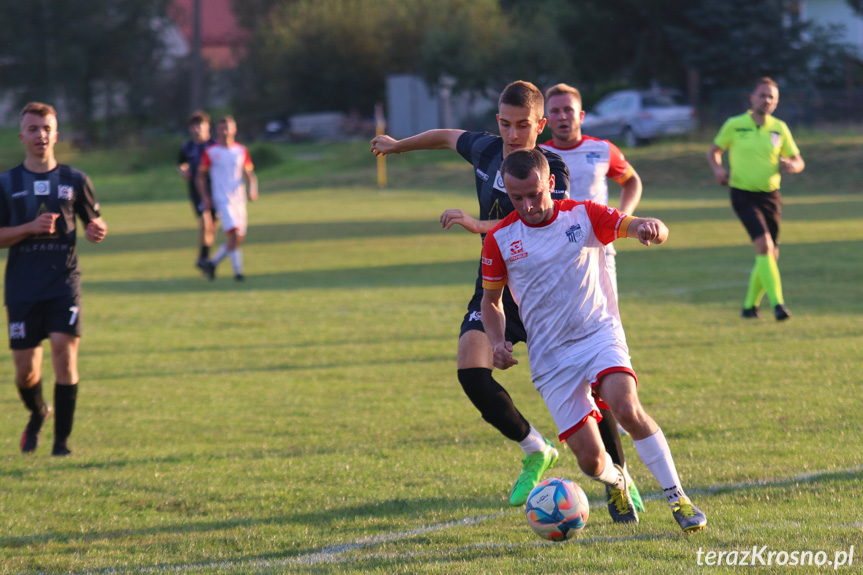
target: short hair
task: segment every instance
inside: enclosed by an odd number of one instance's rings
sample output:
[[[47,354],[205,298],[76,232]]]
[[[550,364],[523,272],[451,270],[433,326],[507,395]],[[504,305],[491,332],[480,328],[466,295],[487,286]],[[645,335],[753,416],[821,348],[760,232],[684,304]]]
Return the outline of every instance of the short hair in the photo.
[[[539,171],[541,178],[545,180],[549,177],[550,173],[549,163],[543,153],[537,148],[522,148],[510,152],[504,160],[501,166],[501,170],[502,176],[507,174],[520,180],[524,180],[528,178],[532,172]]]
[[[57,116],[55,108],[51,105],[39,102],[28,102],[21,111],[20,116],[23,120],[24,115],[31,114],[37,115],[43,118],[50,115]]]
[[[188,125],[192,125],[204,123],[210,123],[210,117],[204,110],[198,110],[193,112],[188,119]]]
[[[231,115],[226,115],[219,118],[217,123],[219,124],[231,122],[235,124],[236,124],[236,122],[235,118]]]
[[[533,84],[529,82],[519,80],[511,83],[504,88],[499,98],[498,107],[505,104],[517,107],[526,108],[538,113],[541,119],[544,115],[544,98],[541,91]]]
[[[579,90],[565,83],[559,83],[547,89],[545,93],[545,99],[548,100],[554,96],[567,94],[573,96],[580,105],[582,104],[582,98]]]
[[[759,79],[755,85],[754,91],[758,89],[762,85],[770,85],[778,90],[778,85],[771,77],[764,76]]]

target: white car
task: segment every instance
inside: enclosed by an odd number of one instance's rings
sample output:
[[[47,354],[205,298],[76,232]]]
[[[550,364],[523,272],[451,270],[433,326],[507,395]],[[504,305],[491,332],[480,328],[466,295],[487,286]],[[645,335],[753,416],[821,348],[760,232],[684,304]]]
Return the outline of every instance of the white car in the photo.
[[[605,95],[591,111],[586,113],[582,128],[582,133],[601,139],[622,139],[627,147],[634,147],[642,142],[663,136],[681,135],[691,132],[697,128],[697,113],[694,107],[683,104],[680,93],[676,91],[659,89],[646,91],[628,90],[618,91]]]

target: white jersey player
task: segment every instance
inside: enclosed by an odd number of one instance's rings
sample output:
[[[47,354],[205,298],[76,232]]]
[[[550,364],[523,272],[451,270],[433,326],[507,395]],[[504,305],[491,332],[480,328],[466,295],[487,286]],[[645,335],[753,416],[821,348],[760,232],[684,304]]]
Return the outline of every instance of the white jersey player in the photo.
[[[570,172],[571,198],[577,200],[589,200],[605,205],[609,205],[609,195],[607,179],[611,179],[621,186],[620,211],[627,214],[634,213],[642,193],[642,183],[640,177],[616,145],[608,141],[582,135],[581,127],[584,117],[580,93],[577,89],[565,84],[558,84],[546,90],[546,104],[548,124],[554,137],[540,146],[556,153],[563,158]],[[617,293],[616,265],[613,244],[608,244],[606,253],[613,290]]]
[[[218,142],[204,150],[198,170],[198,187],[206,208],[214,207],[219,215],[226,238],[215,256],[205,264],[204,269],[211,280],[215,278],[215,269],[219,262],[226,257],[230,257],[236,280],[243,282],[241,246],[247,232],[246,196],[251,201],[257,200],[257,182],[252,161],[246,146],[236,142],[236,123],[230,115],[218,120],[217,131]]]
[[[515,210],[487,234],[482,251],[483,298],[482,305],[483,323],[492,348],[495,368],[506,369],[518,363],[506,338],[502,293],[505,286],[509,286],[526,330],[532,378],[558,427],[560,440],[567,442],[584,474],[608,486],[621,517],[632,523],[639,520],[622,468],[614,463],[604,447],[597,425],[597,405],[608,408],[632,437],[637,453],[662,487],[675,518],[685,533],[704,529],[707,518],[685,495],[663,432],[640,404],[633,370],[605,260],[605,245],[618,238],[634,237],[646,245],[663,243],[668,238],[668,227],[655,218],[635,218],[591,201],[551,200],[555,180],[542,153],[536,149],[511,151],[501,166],[504,183]]]

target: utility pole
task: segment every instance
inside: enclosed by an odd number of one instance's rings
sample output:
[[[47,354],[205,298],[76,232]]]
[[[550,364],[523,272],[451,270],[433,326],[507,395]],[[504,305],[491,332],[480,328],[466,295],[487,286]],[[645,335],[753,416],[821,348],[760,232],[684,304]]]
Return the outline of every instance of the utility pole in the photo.
[[[194,0],[193,7],[193,34],[191,52],[190,91],[190,111],[194,111],[202,108],[203,78],[201,47],[201,0]]]

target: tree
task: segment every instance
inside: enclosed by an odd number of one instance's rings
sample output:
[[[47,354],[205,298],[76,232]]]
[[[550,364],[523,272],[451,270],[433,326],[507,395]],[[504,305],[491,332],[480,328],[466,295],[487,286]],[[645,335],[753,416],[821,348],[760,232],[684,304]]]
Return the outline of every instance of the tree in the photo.
[[[164,13],[168,0],[44,0],[30,3],[13,0],[0,0],[0,11],[4,16],[4,24],[0,32],[0,80],[4,86],[15,91],[17,104],[36,99],[51,102],[68,109],[74,122],[86,131],[91,140],[96,137],[96,112],[98,107],[109,118],[115,116],[121,107],[126,115],[139,123],[146,119],[146,111],[154,94],[153,86],[163,54],[160,24],[165,22]],[[112,122],[105,122],[108,127],[105,137],[110,139]]]

